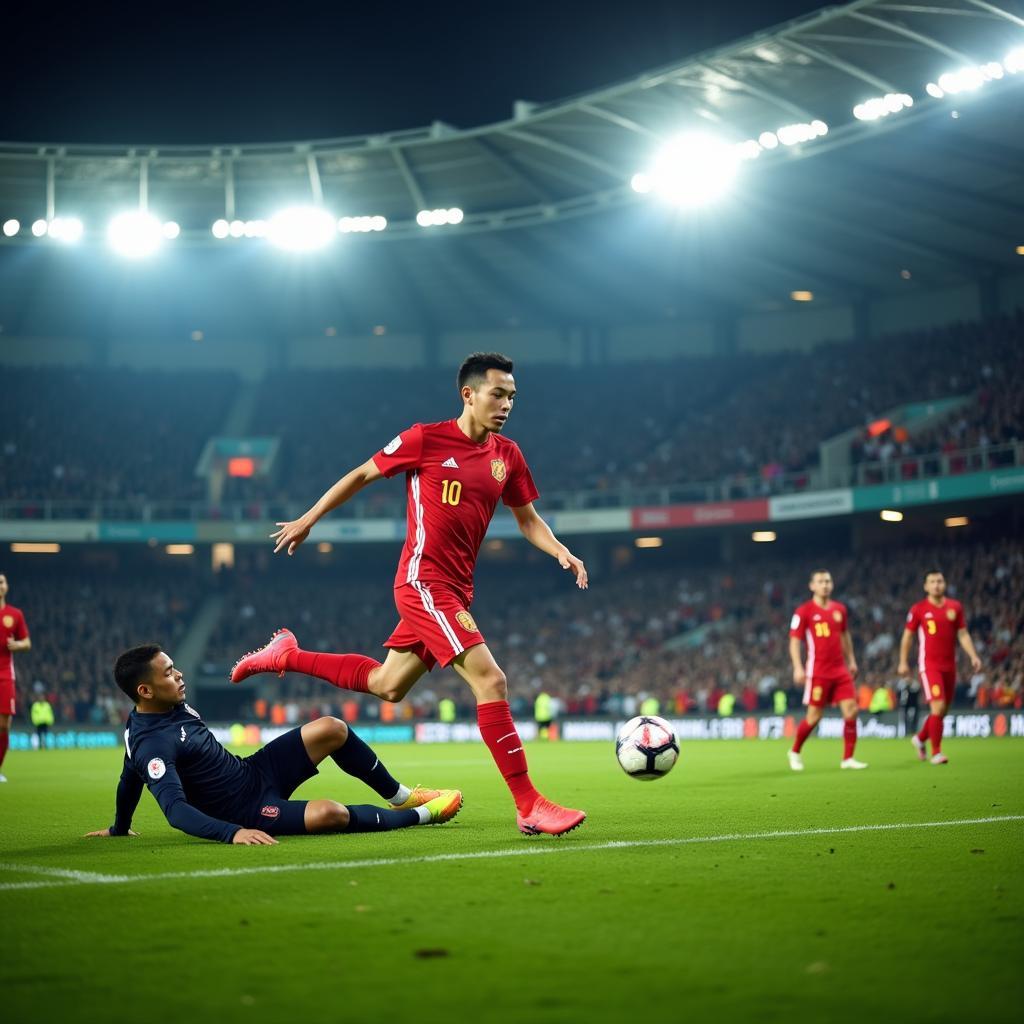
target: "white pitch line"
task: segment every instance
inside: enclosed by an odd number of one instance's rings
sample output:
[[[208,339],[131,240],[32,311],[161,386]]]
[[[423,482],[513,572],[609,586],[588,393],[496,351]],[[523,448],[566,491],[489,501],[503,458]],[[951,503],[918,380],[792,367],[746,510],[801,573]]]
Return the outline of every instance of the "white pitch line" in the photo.
[[[332,871],[475,860],[640,848],[681,846],[734,841],[806,837],[929,828],[953,827],[1024,821],[1024,814],[955,820],[865,825],[797,830],[783,830],[754,833],[736,833],[669,839],[612,841],[583,845],[569,843],[540,845],[530,844],[499,850],[436,854],[413,857],[398,857],[247,867],[237,867],[143,874],[117,875],[45,869],[13,864],[0,864],[0,870],[45,873],[52,876],[52,881],[0,883],[0,892],[26,889],[49,888],[94,884],[116,884],[185,879],[232,878],[253,875],[289,873],[305,871]]]

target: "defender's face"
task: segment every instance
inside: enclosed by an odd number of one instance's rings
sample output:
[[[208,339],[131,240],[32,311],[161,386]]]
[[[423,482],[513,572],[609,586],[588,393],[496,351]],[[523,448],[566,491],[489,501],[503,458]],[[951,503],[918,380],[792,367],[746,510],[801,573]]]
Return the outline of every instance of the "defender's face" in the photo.
[[[824,600],[831,596],[834,588],[834,584],[830,573],[815,573],[809,583],[809,588],[814,596]]]
[[[462,392],[465,403],[469,407],[476,422],[489,431],[501,432],[511,412],[516,392],[514,379],[512,374],[492,368],[487,371],[486,379],[476,389],[472,389],[467,385]]]
[[[8,582],[6,576],[0,573],[0,599],[5,598],[8,592]]]
[[[139,692],[144,699],[171,707],[184,700],[186,689],[181,672],[174,667],[172,659],[166,652],[159,652],[150,663],[150,677],[139,685]]]
[[[946,582],[943,573],[929,573],[925,580],[924,589],[927,595],[933,598],[938,599],[944,596],[946,591]]]

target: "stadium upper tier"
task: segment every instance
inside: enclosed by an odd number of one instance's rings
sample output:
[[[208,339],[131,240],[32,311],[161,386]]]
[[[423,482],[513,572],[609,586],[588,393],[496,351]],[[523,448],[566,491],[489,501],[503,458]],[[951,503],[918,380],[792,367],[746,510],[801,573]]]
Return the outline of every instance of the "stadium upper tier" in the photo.
[[[364,326],[385,322],[448,329],[522,323],[575,324],[664,320],[676,314],[733,315],[781,302],[795,289],[845,303],[907,291],[902,272],[912,272],[915,286],[938,289],[1018,271],[1010,217],[1020,213],[1024,135],[1019,129],[1020,88],[1024,87],[1024,20],[1006,4],[957,0],[920,5],[854,0],[580,96],[544,103],[518,102],[508,121],[464,129],[442,124],[351,138],[209,146],[0,143],[0,253],[13,276],[30,251],[106,243],[126,257],[162,255],[208,279],[211,265],[196,248],[212,250],[233,291],[272,306],[285,255],[272,248],[320,249],[301,272],[336,295],[316,307]],[[67,270],[60,257],[33,272],[43,287],[13,292],[5,321],[31,317],[38,293],[61,294],[60,308],[77,307],[76,288],[64,286]],[[735,195],[718,197],[713,211],[692,211],[731,180]],[[107,274],[102,260],[84,273]]]
[[[655,504],[659,493],[677,501],[716,500],[938,475],[1018,464],[1024,432],[1024,392],[1019,354],[1024,338],[1024,314],[856,343],[823,345],[812,352],[567,368],[518,366],[519,398],[507,433],[521,444],[548,506]],[[271,373],[257,386],[226,374],[145,374],[134,371],[8,370],[4,375],[8,406],[0,435],[5,515],[89,518],[101,502],[100,518],[214,518],[228,514],[264,520],[302,510],[349,468],[363,461],[405,426],[457,416],[460,402],[450,374],[417,370]],[[269,476],[227,478],[223,487],[200,475],[202,455],[212,437],[275,438],[279,443]],[[403,516],[403,496],[384,484],[365,493],[339,514]],[[884,426],[890,410],[955,397],[947,418]],[[821,466],[822,442],[848,432],[850,438],[838,459]],[[950,451],[973,448],[973,454],[950,458]]]

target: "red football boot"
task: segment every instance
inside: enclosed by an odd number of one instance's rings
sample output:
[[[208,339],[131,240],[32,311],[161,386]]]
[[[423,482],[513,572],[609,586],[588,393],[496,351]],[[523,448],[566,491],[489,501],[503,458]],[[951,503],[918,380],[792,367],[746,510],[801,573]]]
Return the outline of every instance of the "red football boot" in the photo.
[[[283,628],[276,631],[266,645],[244,656],[235,663],[230,675],[231,683],[239,683],[253,674],[276,672],[280,677],[285,674],[288,655],[299,647],[297,640],[290,630]]]
[[[543,797],[538,797],[529,813],[525,815],[517,813],[517,826],[524,835],[549,834],[559,836],[579,827],[587,817],[584,811],[559,806]]]

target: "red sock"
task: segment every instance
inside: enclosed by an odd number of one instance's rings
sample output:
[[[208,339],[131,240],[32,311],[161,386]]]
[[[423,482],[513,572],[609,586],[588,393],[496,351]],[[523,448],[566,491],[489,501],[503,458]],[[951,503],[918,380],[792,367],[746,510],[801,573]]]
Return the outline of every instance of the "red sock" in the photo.
[[[942,715],[931,715],[929,720],[930,724],[930,737],[932,748],[932,756],[941,752],[941,748],[944,724],[944,719]]]
[[[933,717],[930,713],[926,718],[921,729],[917,734],[917,739],[923,743],[927,742],[930,736],[930,725]]]
[[[844,721],[843,735],[844,745],[844,759],[852,758],[857,740],[857,721],[855,717],[854,719]]]
[[[287,669],[315,677],[326,681],[337,687],[362,692],[368,692],[368,678],[372,668],[379,667],[381,663],[371,658],[357,654],[338,654],[311,652],[297,650],[290,653],[287,660]]]
[[[530,811],[539,795],[529,778],[527,763],[521,740],[515,728],[508,701],[494,701],[478,704],[477,710],[478,725],[483,739],[487,746],[512,795],[519,813],[526,814]]]
[[[7,752],[9,744],[9,730],[2,730],[0,733],[0,766],[1,768]]]
[[[798,726],[795,741],[792,750],[796,753],[800,753],[803,745],[815,727],[809,724],[805,717]]]

